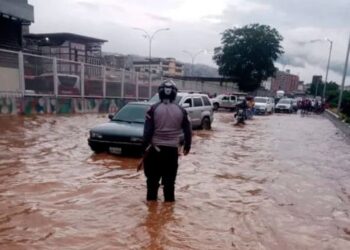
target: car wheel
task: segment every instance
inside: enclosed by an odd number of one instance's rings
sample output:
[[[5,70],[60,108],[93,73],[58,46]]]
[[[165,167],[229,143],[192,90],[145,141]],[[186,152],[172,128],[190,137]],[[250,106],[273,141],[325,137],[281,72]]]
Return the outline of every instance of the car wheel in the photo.
[[[214,103],[213,105],[213,109],[216,110],[220,109],[219,108],[219,104],[218,103]]]
[[[211,123],[209,118],[208,117],[204,117],[202,120],[201,124],[201,128],[205,130],[210,130],[211,128]]]

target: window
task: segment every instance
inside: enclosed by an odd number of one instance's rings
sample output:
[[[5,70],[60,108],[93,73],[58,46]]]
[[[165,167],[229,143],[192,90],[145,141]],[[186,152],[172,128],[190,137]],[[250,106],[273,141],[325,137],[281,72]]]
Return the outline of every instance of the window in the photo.
[[[202,99],[200,98],[194,98],[194,107],[196,107],[203,106]]]
[[[205,106],[211,106],[211,103],[208,97],[204,96],[202,98]]]
[[[227,96],[223,96],[222,99],[224,101],[228,101],[229,99],[229,97]]]
[[[192,99],[191,98],[187,99],[183,102],[189,104],[191,108],[192,106]]]
[[[236,101],[236,97],[234,96],[230,96],[231,101]]]

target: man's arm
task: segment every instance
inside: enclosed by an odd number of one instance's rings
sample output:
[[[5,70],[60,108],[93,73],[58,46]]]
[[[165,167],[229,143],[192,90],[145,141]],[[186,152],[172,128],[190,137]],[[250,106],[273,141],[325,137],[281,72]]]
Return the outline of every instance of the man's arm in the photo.
[[[183,112],[184,115],[182,124],[182,128],[184,135],[184,150],[183,148],[184,155],[187,155],[189,152],[191,148],[192,138],[192,126],[190,121],[186,110],[182,108]]]
[[[154,121],[153,117],[154,113],[154,106],[150,106],[152,107],[147,111],[145,119],[144,129],[143,136],[143,149],[146,149],[151,143],[154,131]]]

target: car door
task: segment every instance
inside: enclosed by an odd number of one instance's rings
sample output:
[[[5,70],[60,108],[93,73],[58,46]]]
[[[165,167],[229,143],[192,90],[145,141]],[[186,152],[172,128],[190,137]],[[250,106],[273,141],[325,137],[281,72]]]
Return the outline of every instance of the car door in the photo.
[[[204,107],[203,106],[203,102],[201,97],[200,96],[197,96],[193,97],[193,125],[196,126],[200,126],[201,124],[201,115]]]
[[[190,106],[185,108],[188,114],[192,124],[192,126],[195,122],[196,121],[195,114],[194,110],[192,97],[188,96],[190,97],[185,97],[183,102],[181,103],[183,104],[187,104]]]
[[[210,119],[212,123],[213,119],[213,107],[208,97],[206,96],[201,96],[202,100],[204,105],[203,110],[201,114],[201,118],[202,120],[204,116],[208,116]]]
[[[237,96],[233,95],[231,95],[230,98],[230,108],[234,108],[236,106],[237,100]]]
[[[230,106],[230,97],[226,95],[222,97],[221,104],[220,106],[224,108],[229,108]]]
[[[271,100],[272,99],[268,98],[267,98],[266,102],[267,100],[266,106],[266,110],[268,113],[273,111],[272,110]]]
[[[272,113],[274,111],[275,107],[275,102],[274,98],[269,98],[270,100]]]

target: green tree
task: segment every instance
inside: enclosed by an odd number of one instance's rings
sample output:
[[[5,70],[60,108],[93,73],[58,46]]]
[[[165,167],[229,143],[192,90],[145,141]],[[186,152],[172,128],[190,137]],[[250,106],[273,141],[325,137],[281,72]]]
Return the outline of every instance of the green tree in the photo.
[[[261,82],[271,76],[273,76],[276,70],[274,62],[280,55],[284,53],[282,46],[280,44],[283,39],[277,30],[266,25],[255,24],[251,24],[240,28],[228,29],[224,31],[221,41],[221,47],[215,48],[213,59],[219,67],[219,73],[224,76],[235,78],[237,77],[240,90],[245,91],[253,91],[260,87]]]
[[[317,90],[317,95],[320,96],[322,95],[324,86],[324,83],[319,83],[317,87],[317,83],[312,83],[307,91],[308,94],[312,95],[316,95],[316,88]],[[336,95],[339,89],[339,85],[334,82],[328,82],[326,87],[326,91],[325,95],[326,99],[331,95]]]

